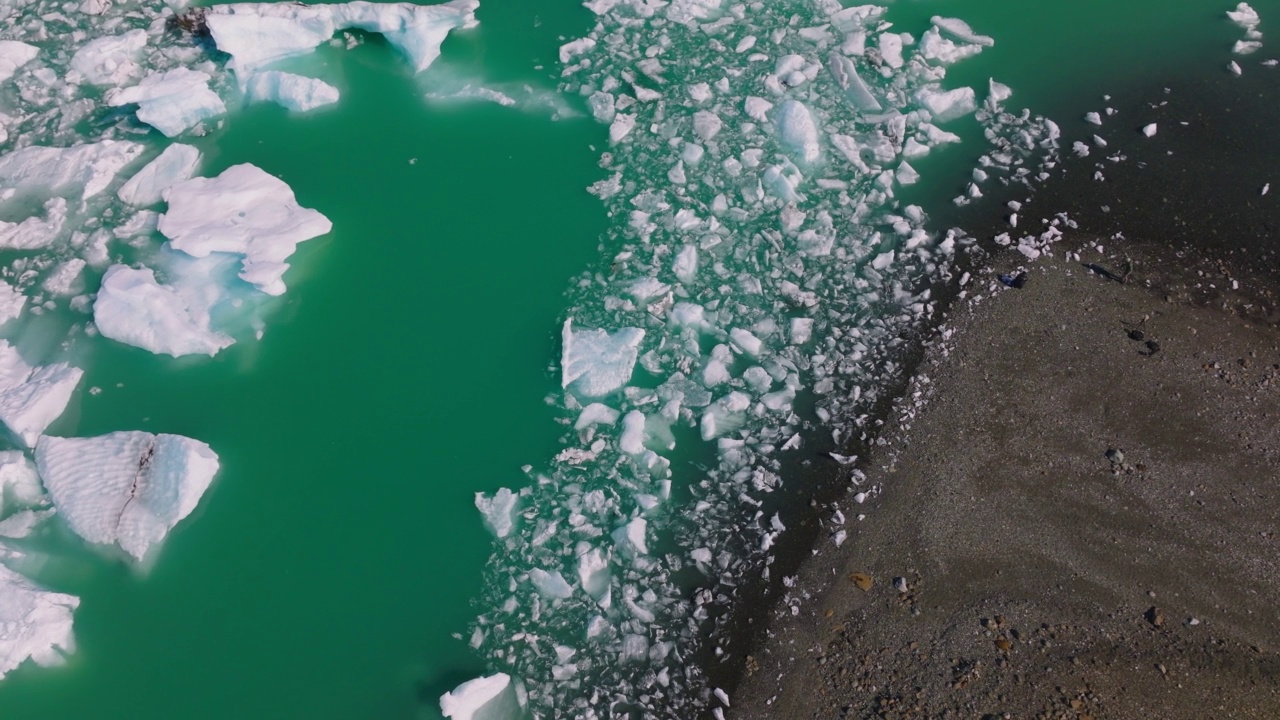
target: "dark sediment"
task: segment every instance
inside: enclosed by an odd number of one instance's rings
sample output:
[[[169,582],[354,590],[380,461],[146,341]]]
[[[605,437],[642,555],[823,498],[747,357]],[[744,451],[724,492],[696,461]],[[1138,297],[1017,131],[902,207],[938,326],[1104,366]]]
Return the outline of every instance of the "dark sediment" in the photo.
[[[1070,127],[1064,149],[1096,132],[1108,140],[1032,196],[1021,217],[1037,219],[1065,211],[1081,226],[1045,260],[1028,264],[1010,250],[975,275],[974,291],[985,299],[960,301],[947,324],[955,337],[933,342],[862,468],[881,493],[860,506],[847,492],[836,503],[846,517],[847,540],[836,548],[829,493],[788,522],[816,541],[814,557],[781,556],[773,571],[798,575],[794,588],[773,583],[773,616],[754,623],[755,641],[748,659],[739,643],[731,717],[1010,717],[1127,718],[1280,717],[1280,615],[1271,601],[1280,589],[1280,560],[1273,533],[1280,531],[1280,354],[1276,195],[1260,193],[1276,158],[1266,138],[1280,125],[1280,106],[1270,103],[1280,71],[1255,67],[1243,77],[1173,83],[1142,98],[1098,103],[1120,109],[1101,129]],[[1025,288],[1000,287],[996,275],[1028,269]],[[869,592],[850,578],[856,572],[871,576]],[[1153,139],[1138,132],[1148,121],[1160,124]],[[989,238],[1010,228],[992,225],[978,237]],[[1063,260],[1065,249],[1080,249],[1080,259]]]

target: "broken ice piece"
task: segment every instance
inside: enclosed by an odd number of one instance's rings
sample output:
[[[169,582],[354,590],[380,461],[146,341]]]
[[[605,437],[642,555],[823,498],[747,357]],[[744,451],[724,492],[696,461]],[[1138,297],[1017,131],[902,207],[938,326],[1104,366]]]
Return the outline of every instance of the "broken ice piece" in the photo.
[[[522,685],[503,672],[497,674],[468,681],[440,697],[440,709],[443,716],[452,720],[516,720],[523,716],[526,702],[526,694]]]
[[[27,364],[15,348],[6,341],[0,339],[0,421],[28,447],[34,446],[45,429],[62,414],[84,372],[65,363],[57,363],[36,367]]]
[[[44,590],[8,568],[0,565],[0,633],[0,679],[29,659],[44,667],[60,664],[66,654],[74,650],[73,621],[72,615],[80,600],[73,596]]]
[[[206,443],[178,435],[126,431],[88,438],[40,437],[35,454],[37,467],[58,512],[75,533],[91,543],[115,544],[139,562],[180,521],[193,511],[219,469],[219,458]]]

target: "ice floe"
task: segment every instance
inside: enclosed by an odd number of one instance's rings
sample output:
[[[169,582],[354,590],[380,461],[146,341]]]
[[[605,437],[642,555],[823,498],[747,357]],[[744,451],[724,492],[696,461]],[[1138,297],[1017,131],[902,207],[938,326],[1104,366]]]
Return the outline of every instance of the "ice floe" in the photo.
[[[90,543],[117,545],[137,561],[145,559],[150,549],[163,540],[174,526],[193,511],[220,467],[217,455],[205,443],[177,435],[127,431],[89,438],[41,437],[36,447],[36,465],[58,513],[77,534]]]
[[[7,567],[0,565],[0,679],[29,659],[40,665],[61,665],[66,655],[74,651],[73,614],[79,604],[79,599],[73,596],[43,589]]]
[[[215,178],[193,178],[170,187],[165,194],[169,209],[159,218],[159,231],[170,239],[170,246],[199,259],[213,253],[232,253],[243,257],[240,277],[269,295],[281,295],[286,289],[282,276],[289,266],[286,261],[299,243],[328,233],[332,226],[329,220],[317,211],[299,206],[291,189],[287,184],[253,165],[241,164],[230,167]]]
[[[209,307],[199,294],[193,295],[189,289],[162,284],[156,280],[154,271],[148,268],[132,268],[122,265],[115,265],[107,269],[93,307],[94,318],[98,331],[105,337],[155,353],[177,357],[196,354],[211,356],[235,342],[227,335],[212,329]]]
[[[246,96],[253,101],[273,102],[292,111],[301,112],[336,103],[340,97],[338,89],[320,80],[278,71],[264,71],[253,75],[246,84]]]
[[[0,84],[10,79],[18,69],[35,58],[40,50],[36,47],[22,42],[10,40],[0,40]]]
[[[210,74],[185,68],[176,69],[148,75],[137,85],[108,92],[106,99],[110,106],[139,105],[136,113],[138,120],[154,127],[170,138],[195,127],[205,120],[225,113],[226,108],[221,98],[209,88]]]
[[[154,205],[161,201],[164,191],[175,184],[191,178],[195,171],[200,159],[200,151],[189,145],[176,143],[167,147],[160,155],[144,166],[120,187],[116,194],[122,201],[133,206],[146,207]]]
[[[24,361],[17,349],[4,340],[0,340],[0,419],[8,429],[28,447],[33,447],[44,430],[63,413],[84,372],[64,362],[41,366],[33,366]]]
[[[452,720],[517,720],[523,716],[525,703],[524,692],[520,685],[504,672],[468,681],[440,698],[440,709],[443,716]]]

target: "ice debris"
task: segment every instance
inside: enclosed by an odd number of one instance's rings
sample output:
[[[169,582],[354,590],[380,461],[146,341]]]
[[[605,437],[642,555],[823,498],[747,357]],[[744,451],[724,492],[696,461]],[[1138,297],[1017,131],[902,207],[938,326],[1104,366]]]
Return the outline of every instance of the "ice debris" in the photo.
[[[142,561],[152,547],[163,540],[172,528],[193,511],[219,468],[218,456],[205,443],[178,435],[125,431],[89,438],[41,437],[36,447],[36,464],[58,513],[76,533],[90,543],[117,545],[137,561]]]
[[[525,693],[520,684],[505,673],[497,674],[468,681],[442,696],[440,700],[440,710],[444,717],[453,720],[517,720],[524,715]]]
[[[638,356],[638,347],[646,332],[638,328],[625,328],[613,333],[600,329],[573,330],[573,318],[568,318],[564,323],[562,331],[562,387],[567,388],[571,387],[585,397],[600,397],[618,390],[629,382]]]
[[[291,111],[303,112],[335,103],[340,99],[338,89],[320,80],[278,71],[265,71],[253,75],[247,83],[246,96],[253,101],[274,102]]]

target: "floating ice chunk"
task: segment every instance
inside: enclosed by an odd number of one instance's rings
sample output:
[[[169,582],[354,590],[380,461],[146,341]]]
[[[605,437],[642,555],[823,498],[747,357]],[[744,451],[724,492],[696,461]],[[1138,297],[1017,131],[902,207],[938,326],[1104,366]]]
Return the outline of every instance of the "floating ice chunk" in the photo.
[[[799,202],[803,198],[797,190],[803,181],[803,176],[795,165],[784,159],[783,163],[769,167],[763,175],[762,180],[766,188],[776,197],[786,202]]]
[[[902,185],[911,185],[917,183],[920,177],[919,173],[907,162],[903,160],[896,171],[895,176],[898,182]]]
[[[36,57],[39,51],[36,47],[25,43],[9,40],[0,40],[0,83],[8,80],[16,73],[17,69],[29,62]]]
[[[289,185],[253,165],[243,164],[230,167],[215,178],[196,178],[176,184],[166,192],[169,210],[159,218],[159,231],[170,239],[171,247],[201,259],[212,253],[235,253],[243,256],[241,278],[268,295],[281,295],[286,289],[282,276],[289,266],[285,261],[295,250],[298,243],[323,235],[332,228],[330,221],[317,211],[299,206]]]
[[[36,464],[57,510],[74,532],[91,543],[115,544],[139,561],[195,508],[219,468],[218,456],[204,443],[178,435],[129,431],[88,438],[41,437],[36,447]]]
[[[474,679],[464,683],[440,698],[440,709],[443,716],[452,720],[518,720],[523,717],[526,700],[523,687],[503,672],[491,676]]]
[[[878,44],[880,52],[885,64],[891,68],[898,69],[904,65],[903,52],[903,42],[900,34],[889,32],[883,32],[878,37]]]
[[[574,426],[576,430],[582,430],[597,424],[611,425],[615,424],[620,416],[619,411],[600,403],[592,403],[583,408],[576,421]]]
[[[1012,89],[1008,86],[998,82],[993,79],[989,78],[989,99],[997,105],[1003,102],[1013,95]]]
[[[1234,61],[1232,61],[1228,64],[1228,68],[1234,75],[1238,76],[1242,75],[1242,69],[1238,63]]]
[[[723,127],[723,123],[719,116],[710,111],[704,110],[700,110],[694,114],[694,118],[693,122],[694,132],[705,142],[712,140],[720,131]]]
[[[996,43],[993,38],[975,33],[967,23],[959,19],[935,16],[930,19],[934,25],[962,42],[983,46],[992,46]]]
[[[611,536],[620,550],[633,554],[642,555],[648,554],[646,537],[647,521],[642,517],[636,517],[614,531]]]
[[[562,387],[567,388],[572,385],[577,392],[587,397],[599,397],[615,391],[629,382],[638,356],[638,346],[646,334],[642,328],[624,328],[612,334],[599,328],[575,331],[570,318],[565,321],[562,330]]]
[[[387,41],[405,54],[417,73],[429,67],[440,54],[440,46],[450,31],[476,27],[475,11],[479,5],[478,0],[454,0],[448,3],[421,6],[410,3],[373,3],[360,1],[338,4],[305,5],[301,4],[245,3],[215,6],[210,8],[205,20],[217,48],[233,57],[229,64],[243,82],[256,71],[279,60],[307,54],[341,30],[356,29],[383,34]]]
[[[572,588],[559,571],[549,572],[536,568],[529,572],[530,581],[539,592],[547,597],[564,599],[572,596]]]
[[[1101,126],[1102,122],[1100,115],[1096,112],[1087,112],[1084,117],[1085,121],[1095,125]]]
[[[63,413],[83,374],[81,370],[64,363],[35,367],[28,365],[7,341],[0,340],[0,421],[28,447],[33,447],[44,430]]]
[[[744,103],[744,109],[747,115],[758,122],[768,122],[768,112],[774,107],[772,103],[765,99],[755,96],[748,96]]]
[[[506,537],[514,527],[518,511],[519,496],[507,488],[500,488],[491,498],[482,493],[476,492],[474,501],[477,508],[482,514],[485,526],[499,539]]]
[[[611,574],[609,568],[609,557],[601,548],[593,548],[588,551],[579,555],[577,572],[582,589],[599,604],[607,605],[610,592]]]
[[[972,88],[965,87],[947,91],[926,87],[917,92],[916,98],[926,110],[930,112],[935,122],[944,122],[959,118],[974,112],[977,108],[976,97]]]
[[[613,118],[609,130],[610,141],[615,144],[619,142],[623,139],[634,129],[636,122],[636,118],[634,114],[617,113]]]
[[[320,80],[279,71],[264,71],[253,75],[246,84],[246,95],[253,102],[274,102],[294,112],[303,112],[334,103],[339,100],[339,92],[337,88]]]
[[[1232,50],[1234,54],[1244,55],[1251,54],[1262,48],[1262,42],[1254,40],[1239,40],[1234,43]]]
[[[84,289],[83,272],[87,264],[85,260],[77,257],[65,261],[56,267],[46,278],[41,285],[44,290],[55,296],[65,297],[79,294]]]
[[[0,157],[0,189],[15,187],[18,191],[89,198],[106,189],[121,169],[136,159],[145,147],[133,142],[105,140],[97,143],[76,145],[65,148],[56,148],[33,146],[20,149]]]
[[[60,196],[48,200],[44,205],[45,217],[32,216],[15,223],[0,221],[0,248],[24,250],[42,249],[51,245],[61,234],[67,218],[67,201]]]
[[[692,282],[696,279],[697,266],[697,248],[692,245],[686,245],[677,253],[672,266],[673,273],[684,283],[688,284]]]
[[[16,289],[6,281],[0,280],[0,329],[11,321],[17,319],[21,315],[28,298]]]
[[[1260,22],[1260,18],[1257,12],[1246,2],[1239,3],[1234,11],[1227,11],[1228,18],[1241,27],[1247,30],[1256,28]]]
[[[623,430],[619,440],[619,447],[626,454],[637,455],[644,452],[645,414],[637,410],[631,410],[623,419]]]
[[[78,49],[71,59],[70,66],[82,76],[86,83],[101,86],[120,86],[131,80],[141,72],[138,63],[142,48],[147,44],[147,34],[145,30],[135,29],[121,35],[101,37],[91,40]]]
[[[1157,133],[1158,127],[1156,123],[1152,123],[1145,125],[1142,129],[1143,134],[1147,137],[1152,137]]]
[[[59,665],[67,653],[74,651],[75,645],[72,630],[74,610],[78,607],[79,599],[73,596],[44,590],[10,569],[0,565],[0,631],[0,679],[29,659],[43,666]]]
[[[701,417],[700,430],[702,440],[707,441],[725,435],[738,429],[742,426],[745,420],[745,411],[750,407],[750,398],[742,392],[734,391],[708,406]]]
[[[179,288],[158,283],[152,270],[148,268],[133,269],[122,265],[114,265],[107,270],[94,305],[94,319],[100,333],[105,337],[158,354],[166,354],[176,357],[193,354],[213,355],[234,342],[229,336],[211,329],[207,308],[185,296]]]
[[[559,59],[562,64],[567,64],[573,58],[591,51],[597,44],[595,40],[591,38],[581,38],[565,44],[559,48]]]
[[[882,111],[882,106],[858,74],[854,62],[846,56],[834,51],[829,57],[828,67],[837,84],[844,92],[846,97],[854,108],[865,113],[873,113]]]
[[[763,343],[759,338],[749,331],[741,328],[732,328],[729,334],[731,341],[736,348],[753,357],[758,357],[761,353],[763,349]]]
[[[808,342],[812,338],[813,318],[792,318],[790,322],[790,337],[792,345],[802,345]]]
[[[177,183],[187,180],[193,175],[200,158],[199,150],[189,145],[176,143],[169,146],[157,157],[146,165],[121,186],[117,194],[122,201],[133,206],[144,207],[156,204],[161,200],[163,191]]]
[[[106,96],[107,104],[114,107],[138,104],[137,119],[154,127],[168,137],[173,137],[195,126],[204,120],[225,113],[226,108],[221,99],[208,86],[210,76],[206,73],[185,68],[177,68],[166,72],[149,74],[136,86],[109,91]]]
[[[7,518],[16,512],[28,509],[48,501],[45,494],[35,467],[23,453],[18,451],[0,452],[0,518]]]

